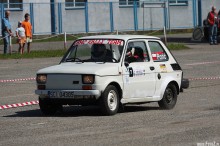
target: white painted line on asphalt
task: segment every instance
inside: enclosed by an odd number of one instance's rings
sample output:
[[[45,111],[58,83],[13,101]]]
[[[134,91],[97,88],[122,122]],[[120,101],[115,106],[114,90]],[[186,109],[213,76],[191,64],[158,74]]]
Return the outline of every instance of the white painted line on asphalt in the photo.
[[[31,96],[35,96],[37,94],[33,93],[29,93],[31,94],[20,94],[9,96],[4,96],[4,98],[16,98],[28,96],[30,97]],[[2,96],[1,98],[3,98]]]
[[[189,64],[185,64],[185,65],[190,66],[200,65],[209,64],[216,64],[220,63],[220,61],[214,61],[212,62],[201,62]]]
[[[0,110],[14,108],[27,106],[39,104],[39,101],[29,101],[31,102],[26,102],[13,104],[7,105],[9,104],[5,105],[0,105]]]
[[[2,69],[6,69],[10,67],[8,67],[0,67]]]

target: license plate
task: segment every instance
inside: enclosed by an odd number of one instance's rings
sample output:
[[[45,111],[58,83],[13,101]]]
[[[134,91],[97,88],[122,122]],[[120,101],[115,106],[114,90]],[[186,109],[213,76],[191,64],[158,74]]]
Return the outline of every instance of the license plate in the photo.
[[[74,92],[72,91],[48,91],[48,93],[49,97],[54,98],[73,98],[74,96]]]

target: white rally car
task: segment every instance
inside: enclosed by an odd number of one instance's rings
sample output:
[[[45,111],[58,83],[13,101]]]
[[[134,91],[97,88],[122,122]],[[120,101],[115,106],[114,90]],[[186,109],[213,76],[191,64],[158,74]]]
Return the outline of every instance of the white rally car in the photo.
[[[172,109],[176,104],[177,100],[177,96],[183,89],[188,87],[189,83],[187,79],[183,79],[183,73],[180,66],[167,48],[160,39],[156,37],[137,35],[103,35],[101,36],[93,36],[83,37],[73,42],[73,43],[62,59],[59,65],[49,67],[39,70],[36,77],[37,85],[37,90],[34,92],[39,95],[39,104],[41,111],[45,114],[53,114],[64,105],[99,105],[102,112],[106,115],[112,115],[116,114],[120,106],[131,103],[137,103],[158,102],[159,106],[164,109]]]

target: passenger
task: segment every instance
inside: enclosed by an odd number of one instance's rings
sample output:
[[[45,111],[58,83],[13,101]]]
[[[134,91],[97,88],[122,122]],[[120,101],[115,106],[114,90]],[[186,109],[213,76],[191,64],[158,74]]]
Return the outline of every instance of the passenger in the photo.
[[[143,62],[144,61],[144,57],[143,50],[141,47],[136,47],[135,46],[134,57],[136,60],[136,62]]]
[[[126,61],[130,62],[128,63],[135,62],[143,62],[144,61],[144,57],[143,50],[141,47],[132,47],[134,48],[129,48],[127,52]]]

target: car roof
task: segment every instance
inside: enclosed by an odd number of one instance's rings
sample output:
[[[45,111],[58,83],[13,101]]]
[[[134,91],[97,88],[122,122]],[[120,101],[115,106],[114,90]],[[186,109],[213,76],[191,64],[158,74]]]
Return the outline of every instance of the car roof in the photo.
[[[134,39],[158,39],[156,40],[160,39],[160,38],[152,36],[140,35],[96,35],[94,36],[89,36],[78,38],[81,39],[121,39],[125,40]]]

